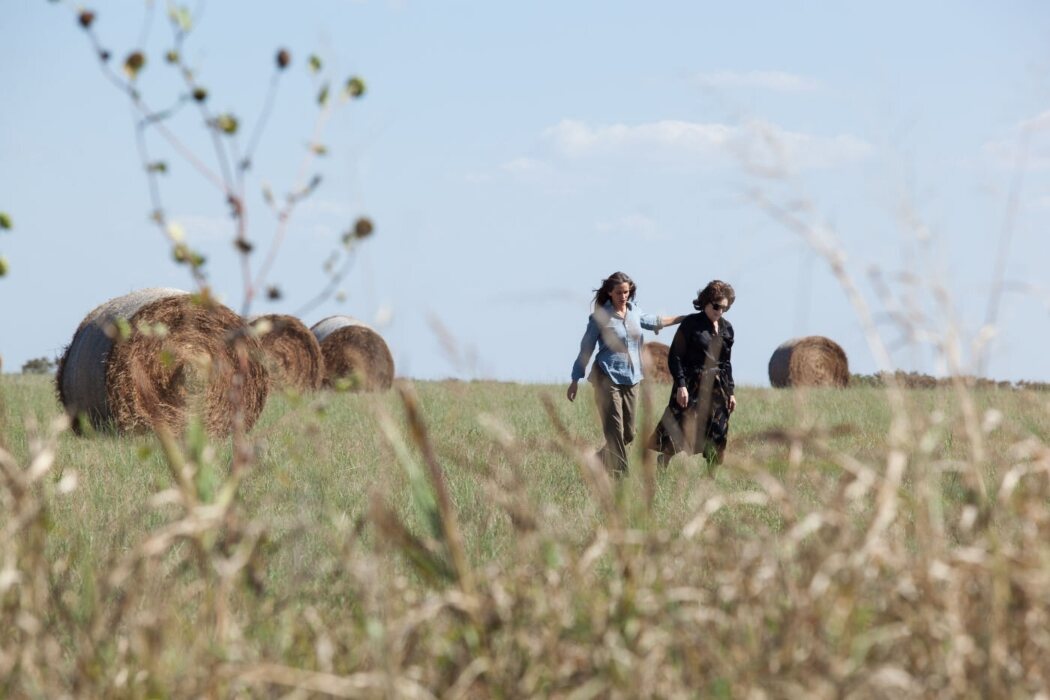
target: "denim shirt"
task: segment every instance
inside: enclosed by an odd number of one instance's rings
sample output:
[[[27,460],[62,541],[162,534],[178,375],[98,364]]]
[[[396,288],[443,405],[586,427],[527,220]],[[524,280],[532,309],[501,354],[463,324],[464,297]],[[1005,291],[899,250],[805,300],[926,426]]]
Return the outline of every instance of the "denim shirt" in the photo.
[[[586,329],[580,344],[580,351],[572,369],[572,380],[577,381],[584,377],[587,364],[597,342],[598,350],[595,365],[607,374],[615,384],[634,386],[643,379],[640,352],[643,344],[642,329],[658,331],[663,327],[658,316],[653,314],[645,314],[631,302],[627,302],[627,309],[623,319],[615,316],[610,300],[589,316]]]

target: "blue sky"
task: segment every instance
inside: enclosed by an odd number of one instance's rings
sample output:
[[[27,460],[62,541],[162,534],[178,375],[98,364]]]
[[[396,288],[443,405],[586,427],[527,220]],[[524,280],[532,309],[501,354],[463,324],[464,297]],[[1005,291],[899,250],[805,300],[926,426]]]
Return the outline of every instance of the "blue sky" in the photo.
[[[961,340],[960,369],[1002,379],[1050,381],[1050,280],[1045,272],[1050,251],[1050,7],[1044,2],[535,2],[531,3],[308,0],[294,3],[206,3],[183,52],[210,91],[209,105],[239,114],[247,132],[260,112],[277,47],[294,55],[255,159],[249,191],[290,189],[315,123],[317,85],[305,57],[315,52],[335,79],[358,73],[368,81],[368,95],[335,111],[320,136],[330,153],[312,168],[325,177],[318,191],[295,211],[270,278],[286,292],[281,302],[254,302],[251,313],[295,313],[325,285],[323,266],[346,228],[361,214],[374,219],[377,233],[360,246],[340,295],[303,315],[308,325],[335,313],[354,315],[380,328],[403,376],[476,378],[567,383],[594,289],[613,270],[634,277],[644,311],[686,313],[698,288],[718,277],[736,286],[734,371],[739,384],[766,386],[768,357],[780,342],[799,335],[826,334],[846,348],[854,372],[873,373],[880,363],[856,308],[820,250],[827,245],[841,260],[896,368],[942,374],[950,368],[938,343],[954,328]],[[171,262],[171,245],[147,219],[151,207],[127,100],[105,80],[69,6],[37,0],[3,0],[0,51],[0,210],[10,214],[16,229],[0,233],[0,252],[11,269],[0,281],[0,354],[9,373],[33,357],[59,355],[87,311],[108,299],[145,286],[193,287],[187,271]],[[167,213],[207,257],[214,290],[233,308],[241,309],[244,284],[221,194],[154,139],[171,172],[160,181]],[[145,2],[94,3],[96,31],[118,60],[140,44]],[[162,58],[169,45],[164,3],[158,3],[140,87],[152,105],[167,105],[179,90]],[[186,109],[169,126],[203,159],[213,155],[198,115]],[[277,227],[256,193],[249,201],[249,236],[263,252]],[[1005,236],[1004,292],[990,328],[984,328]],[[772,212],[793,211],[805,236]],[[984,342],[988,360],[978,365],[973,342]]]

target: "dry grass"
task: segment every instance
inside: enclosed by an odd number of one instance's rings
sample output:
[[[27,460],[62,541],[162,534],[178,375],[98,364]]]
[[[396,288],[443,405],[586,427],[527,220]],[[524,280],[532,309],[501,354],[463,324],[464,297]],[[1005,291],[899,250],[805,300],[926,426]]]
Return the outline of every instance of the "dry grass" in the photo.
[[[10,431],[1,460],[0,676],[3,694],[18,697],[272,696],[294,691],[346,697],[686,697],[1030,697],[1050,691],[1048,601],[1050,594],[1050,428],[1045,395],[1025,392],[906,393],[898,409],[875,389],[802,393],[742,388],[726,466],[711,480],[689,462],[662,474],[641,458],[626,483],[613,483],[592,458],[597,435],[588,402],[543,404],[553,388],[451,383],[398,388],[398,395],[321,397],[323,414],[286,404],[267,412],[259,427],[255,462],[248,468],[200,436],[97,440],[112,457],[153,449],[152,474],[138,482],[108,477],[103,465],[78,465],[59,424],[36,433]],[[110,505],[125,499],[122,512],[70,518],[95,500]],[[7,384],[11,414],[31,415],[18,389]],[[97,542],[91,517],[119,523]],[[907,429],[898,441],[887,428],[901,409]],[[325,462],[332,465],[317,481],[301,481]]]

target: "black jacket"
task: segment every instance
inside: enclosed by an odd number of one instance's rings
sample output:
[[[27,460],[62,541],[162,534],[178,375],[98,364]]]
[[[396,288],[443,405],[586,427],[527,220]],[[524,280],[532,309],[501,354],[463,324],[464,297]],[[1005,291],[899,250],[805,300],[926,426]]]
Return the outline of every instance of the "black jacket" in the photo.
[[[731,323],[724,318],[720,320],[720,332],[716,334],[712,323],[705,313],[699,312],[688,316],[680,325],[671,344],[668,356],[668,369],[675,383],[675,388],[686,387],[695,382],[705,367],[716,368],[720,372],[729,395],[733,395],[735,386],[732,373],[731,352],[734,339],[734,331]]]

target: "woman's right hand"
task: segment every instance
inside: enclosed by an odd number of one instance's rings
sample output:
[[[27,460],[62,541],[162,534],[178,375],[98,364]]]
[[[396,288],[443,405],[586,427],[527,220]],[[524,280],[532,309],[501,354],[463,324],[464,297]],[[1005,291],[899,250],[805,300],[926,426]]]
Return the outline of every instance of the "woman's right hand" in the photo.
[[[688,404],[689,395],[686,387],[678,387],[676,394],[676,400],[678,404],[681,408],[686,408]]]
[[[566,394],[567,398],[570,402],[574,401],[577,394],[578,387],[578,383],[575,379],[569,386]]]

